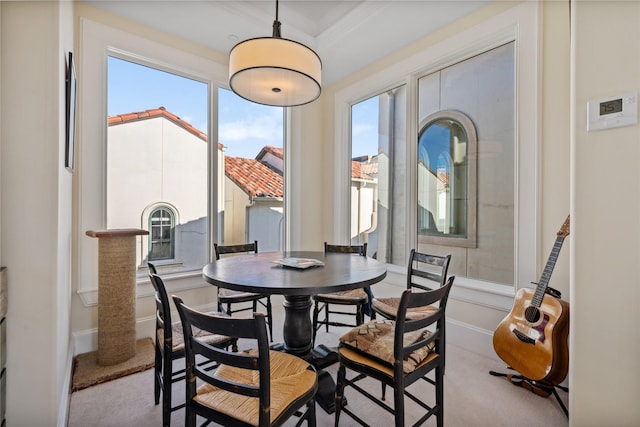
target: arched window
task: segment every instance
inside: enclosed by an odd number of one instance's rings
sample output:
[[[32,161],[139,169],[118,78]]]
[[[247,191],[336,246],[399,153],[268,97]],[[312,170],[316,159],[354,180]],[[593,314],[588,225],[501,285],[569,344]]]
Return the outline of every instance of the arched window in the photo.
[[[418,206],[417,225],[419,240],[429,243],[468,247],[476,247],[476,162],[477,140],[475,128],[471,120],[461,112],[452,110],[443,110],[429,116],[421,123],[418,141]]]
[[[166,206],[159,206],[153,210],[149,216],[149,252],[148,257],[149,261],[171,259],[175,258],[175,214],[173,210]]]

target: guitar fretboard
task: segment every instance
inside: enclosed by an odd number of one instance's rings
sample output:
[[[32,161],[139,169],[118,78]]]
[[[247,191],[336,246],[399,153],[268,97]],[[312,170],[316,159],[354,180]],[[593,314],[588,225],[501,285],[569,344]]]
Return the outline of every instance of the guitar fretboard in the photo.
[[[550,254],[543,272],[532,299],[532,306],[539,308],[543,300],[544,295],[548,286],[549,281],[554,268],[565,237],[563,236],[558,236]]]

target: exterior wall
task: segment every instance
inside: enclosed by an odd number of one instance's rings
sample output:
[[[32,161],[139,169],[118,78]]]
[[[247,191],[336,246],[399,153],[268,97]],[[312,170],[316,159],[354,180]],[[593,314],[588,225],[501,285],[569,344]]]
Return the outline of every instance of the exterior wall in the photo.
[[[258,240],[258,247],[260,252],[284,250],[284,244],[282,240],[284,223],[283,202],[281,198],[256,198],[252,199],[237,185],[227,177],[225,177],[225,193],[224,226],[224,240],[221,244],[238,244]]]
[[[208,143],[165,118],[160,117],[151,119],[109,126],[108,130],[107,203],[107,228],[138,228],[149,230],[149,216],[153,208],[160,204],[170,206],[176,211],[175,259],[173,263],[185,269],[200,269],[207,261],[207,161]],[[146,266],[150,238],[137,239],[137,266],[142,267]]]
[[[259,244],[258,247],[260,252],[280,251],[284,250],[284,243],[282,239],[284,223],[283,208],[282,200],[277,198],[265,198],[263,199],[255,199],[253,204],[248,210],[248,241],[258,240]]]
[[[245,243],[248,237],[247,222],[247,213],[251,202],[249,196],[229,178],[225,176],[225,201],[223,217],[224,227],[224,240],[223,244],[228,245]]]
[[[352,180],[351,191],[351,201],[352,205],[351,214],[351,226],[350,230],[357,230],[357,233],[351,233],[350,240],[353,244],[368,242],[368,234],[374,232],[373,226],[374,214],[373,210],[376,202],[375,198],[377,191],[377,184],[370,181],[365,182]],[[362,238],[362,242],[358,241]]]
[[[283,172],[284,164],[283,160],[278,157],[270,153],[266,153],[261,160],[265,161],[266,162],[276,169]]]

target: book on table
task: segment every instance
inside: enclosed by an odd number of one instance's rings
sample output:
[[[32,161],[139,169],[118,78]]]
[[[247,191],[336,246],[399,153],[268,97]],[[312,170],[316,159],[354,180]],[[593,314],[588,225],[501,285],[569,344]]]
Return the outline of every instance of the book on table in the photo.
[[[324,262],[320,260],[316,259],[308,258],[288,257],[273,261],[273,262],[282,266],[296,268],[300,269],[304,269],[317,266],[324,266]]]

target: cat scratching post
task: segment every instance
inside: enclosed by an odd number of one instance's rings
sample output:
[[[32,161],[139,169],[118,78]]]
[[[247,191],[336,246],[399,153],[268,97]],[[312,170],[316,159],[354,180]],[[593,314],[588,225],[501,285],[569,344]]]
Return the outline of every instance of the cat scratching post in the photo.
[[[98,323],[98,352],[97,361],[99,365],[108,366],[121,363],[133,357],[136,352],[135,310],[136,300],[136,235],[148,235],[148,231],[137,229],[113,229],[100,231],[87,231],[85,235],[99,239],[99,254]]]

